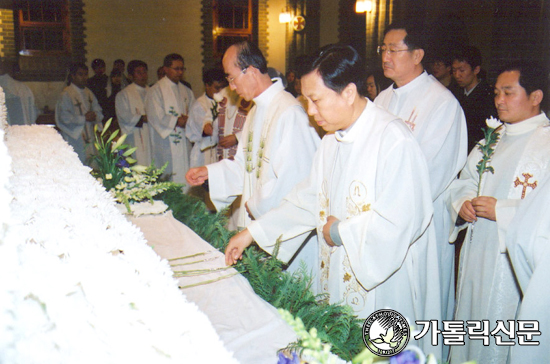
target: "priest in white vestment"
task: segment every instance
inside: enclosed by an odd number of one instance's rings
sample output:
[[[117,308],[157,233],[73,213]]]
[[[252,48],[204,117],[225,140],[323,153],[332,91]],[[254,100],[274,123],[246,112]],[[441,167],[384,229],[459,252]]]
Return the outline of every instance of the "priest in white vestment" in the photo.
[[[449,90],[425,72],[422,63],[424,55],[423,40],[419,30],[413,25],[405,23],[394,23],[386,29],[383,44],[378,50],[381,57],[385,76],[393,80],[393,84],[378,95],[374,101],[378,105],[404,120],[411,130],[427,160],[432,199],[434,203],[434,216],[433,223],[435,228],[439,261],[439,270],[444,318],[451,319],[454,305],[454,262],[455,248],[447,239],[453,222],[446,210],[443,194],[464,166],[467,156],[467,128],[464,114],[459,103]]]
[[[94,139],[94,126],[97,125],[99,130],[102,130],[102,124],[103,114],[96,98],[91,91],[85,86],[88,78],[88,67],[82,63],[76,63],[71,66],[69,77],[69,84],[63,91],[56,105],[55,120],[63,138],[71,145],[83,164],[90,165],[92,156],[96,153],[93,145]]]
[[[243,250],[255,240],[262,249],[272,253],[277,240],[281,241],[278,255],[284,260],[294,255],[298,246],[288,243],[290,239],[312,229],[317,229],[320,261],[315,271],[321,292],[328,294],[331,303],[343,302],[350,306],[360,318],[366,318],[375,310],[389,308],[396,310],[406,317],[413,326],[416,320],[439,320],[441,313],[438,270],[431,271],[430,267],[437,266],[437,252],[434,231],[431,222],[433,211],[426,162],[417,142],[404,122],[366,99],[363,93],[366,68],[353,47],[332,45],[323,50],[302,78],[302,91],[308,102],[308,113],[327,131],[316,154],[309,177],[293,189],[280,206],[252,222],[248,228],[231,239],[226,250],[226,264],[233,264],[242,257]],[[440,347],[433,347],[428,339],[422,339],[420,345],[426,352],[441,358]]]
[[[145,108],[145,100],[147,92],[149,88],[147,84],[148,80],[148,68],[145,62],[138,60],[133,60],[128,63],[128,72],[133,82],[118,93],[115,99],[115,107],[118,122],[122,132],[127,135],[126,143],[136,148],[135,155],[138,165],[149,166],[152,161],[152,155],[149,126]]]
[[[241,230],[248,226],[252,218],[257,219],[279,204],[296,184],[306,178],[310,170],[313,157],[319,143],[319,137],[309,125],[306,113],[292,95],[285,91],[281,81],[272,82],[267,72],[267,64],[260,50],[251,42],[241,42],[228,48],[223,59],[223,65],[230,85],[244,100],[254,100],[255,105],[249,112],[234,160],[226,159],[210,165],[192,169],[187,173],[187,179],[191,185],[200,185],[208,178],[210,198],[218,211],[232,203],[238,196],[242,196],[237,225]],[[316,248],[314,244],[307,244],[307,249],[301,251],[305,254],[296,261],[304,259],[310,267],[316,266],[315,262],[308,259],[315,259],[317,253],[307,250]],[[296,237],[293,242],[300,246],[310,233],[305,231],[301,236]]]
[[[9,74],[8,63],[0,60],[0,86],[3,90],[5,95],[5,104],[7,111],[7,121],[9,125],[30,125],[35,123],[38,116],[38,111],[35,105],[35,98],[30,88],[23,83],[12,78]]]
[[[170,54],[164,58],[164,70],[166,75],[151,87],[147,92],[145,105],[150,131],[153,162],[158,168],[169,162],[164,174],[170,175],[172,181],[179,183],[185,183],[185,174],[189,168],[189,156],[191,148],[191,144],[185,134],[185,130],[191,106],[195,99],[193,92],[179,81],[185,69],[183,58],[180,54]],[[184,187],[184,192],[189,188]]]
[[[511,350],[511,364],[534,363],[542,363],[547,362],[550,355],[550,295],[548,288],[548,282],[550,282],[550,218],[550,174],[523,201],[510,225],[506,238],[506,244],[515,275],[522,292],[522,300],[516,320],[537,321],[542,335],[533,336],[532,341],[539,341],[539,346],[517,344]]]
[[[495,87],[495,103],[500,120],[505,123],[497,130],[500,135],[489,164],[494,172],[487,171],[483,174],[478,194],[479,175],[477,166],[482,158],[481,148],[477,147],[470,153],[467,164],[461,173],[459,179],[453,182],[448,192],[449,209],[456,220],[457,215],[466,223],[457,227],[451,237],[451,242],[456,236],[456,230],[467,227],[468,231],[461,250],[457,292],[457,305],[454,320],[489,320],[490,330],[495,330],[497,320],[514,320],[519,305],[520,291],[506,250],[505,239],[507,231],[522,200],[532,192],[548,173],[550,158],[550,131],[549,120],[541,111],[540,104],[543,98],[543,92],[539,85],[545,76],[543,71],[529,64],[516,63],[509,66],[499,75]],[[464,346],[452,346],[451,351],[451,364],[474,360],[478,363],[507,363],[510,346],[496,346],[494,337],[490,337],[490,346],[484,346],[481,340],[466,340]],[[509,336],[500,332],[503,341],[513,341]]]
[[[248,113],[253,105],[253,101],[248,101],[239,96],[229,85],[214,95],[218,105],[217,129],[214,127],[214,134],[217,142],[216,151],[217,161],[224,159],[234,160],[237,151],[238,145],[246,119]],[[227,224],[228,230],[238,230],[238,223],[240,214],[239,210],[241,205],[241,195],[233,201],[229,207],[229,218]]]
[[[228,86],[213,96],[218,103],[218,128],[214,131],[218,141],[217,150],[217,161],[224,159],[234,159],[237,151],[238,142],[241,138],[244,125],[248,113],[253,105],[253,101],[248,101],[241,97],[229,86]]]
[[[218,135],[217,131],[218,127],[218,102],[214,99],[214,95],[221,90],[226,82],[222,69],[209,69],[203,75],[203,81],[205,89],[205,93],[195,100],[190,111],[188,123],[186,127],[186,136],[193,144],[190,156],[190,167],[197,167],[217,162],[217,152],[216,148],[218,141]]]

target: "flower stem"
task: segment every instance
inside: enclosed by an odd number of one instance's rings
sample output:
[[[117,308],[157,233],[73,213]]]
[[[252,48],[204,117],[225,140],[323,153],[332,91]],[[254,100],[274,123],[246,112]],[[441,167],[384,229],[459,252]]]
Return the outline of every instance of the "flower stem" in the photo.
[[[210,280],[192,284],[184,286],[179,286],[179,289],[184,289],[199,286],[208,284],[212,283],[229,278],[234,276],[241,273],[238,271],[224,276],[223,276]]]

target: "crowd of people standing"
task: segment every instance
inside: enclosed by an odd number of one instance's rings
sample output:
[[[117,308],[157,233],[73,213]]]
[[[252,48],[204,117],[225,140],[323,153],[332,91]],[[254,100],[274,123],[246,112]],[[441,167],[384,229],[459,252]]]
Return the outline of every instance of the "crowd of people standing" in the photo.
[[[546,360],[550,339],[544,332],[550,318],[544,307],[549,301],[543,285],[550,276],[546,263],[550,256],[547,243],[549,226],[537,211],[545,209],[544,200],[550,192],[547,170],[550,159],[550,122],[545,114],[549,75],[536,63],[515,60],[499,71],[494,87],[488,83],[479,50],[471,46],[457,48],[452,54],[439,54],[431,58],[430,74],[426,68],[426,46],[423,31],[410,22],[390,24],[378,49],[383,69],[368,71],[361,56],[350,46],[332,44],[305,58],[288,75],[288,80],[270,77],[265,57],[255,44],[244,40],[227,48],[220,67],[203,72],[204,94],[197,98],[183,78],[186,69],[183,56],[175,53],[166,56],[155,83],[151,85],[146,62],[116,60],[109,77],[102,59],[92,61],[93,76],[88,79],[88,67],[82,63],[72,65],[68,84],[56,106],[56,123],[65,139],[72,145],[84,163],[89,161],[93,127],[112,117],[128,137],[127,142],[135,146],[138,164],[169,165],[165,172],[171,180],[185,184],[184,191],[200,195],[216,211],[231,206],[231,228],[241,231],[230,241],[226,251],[226,264],[234,264],[253,241],[270,254],[277,246],[278,256],[293,272],[303,260],[314,275],[314,290],[327,296],[331,302],[345,302],[363,319],[376,309],[394,308],[411,321],[437,321],[442,331],[446,322],[462,322],[464,333],[481,335],[481,340],[464,339],[461,346],[430,340],[430,335],[418,340],[422,349],[454,364],[475,359],[478,363],[537,362]],[[467,230],[459,262],[455,262],[455,239],[460,230]],[[469,321],[487,325],[469,330]],[[524,343],[540,340],[539,347]]]

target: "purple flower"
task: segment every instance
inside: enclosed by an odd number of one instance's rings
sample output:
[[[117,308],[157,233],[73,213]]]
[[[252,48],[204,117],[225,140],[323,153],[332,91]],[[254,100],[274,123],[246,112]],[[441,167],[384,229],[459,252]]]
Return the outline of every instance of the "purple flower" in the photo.
[[[277,364],[300,364],[300,360],[296,353],[294,351],[292,354],[293,356],[291,360],[291,358],[287,358],[284,354],[280,352],[278,355],[279,358]]]
[[[390,364],[420,364],[420,359],[418,358],[416,353],[410,350],[406,350],[390,358]]]

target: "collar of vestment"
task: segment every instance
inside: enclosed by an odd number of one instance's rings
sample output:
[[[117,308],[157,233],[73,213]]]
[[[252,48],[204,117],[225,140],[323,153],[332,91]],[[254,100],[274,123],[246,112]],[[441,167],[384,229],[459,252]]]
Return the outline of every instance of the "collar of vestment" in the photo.
[[[277,80],[263,92],[260,95],[253,99],[257,107],[260,108],[267,107],[271,101],[274,96],[281,91],[284,90],[284,86],[283,86],[281,81]]]
[[[425,70],[421,74],[414,79],[408,83],[400,87],[396,88],[395,87],[395,83],[392,88],[393,93],[399,96],[408,94],[408,93],[416,91],[417,89],[420,85],[428,80],[429,76]]]
[[[129,87],[133,85],[134,85],[135,88],[139,91],[145,91],[150,87],[147,85],[144,87],[137,85],[139,84],[133,83],[127,86],[128,87]]]
[[[478,81],[468,92],[464,87],[463,91],[464,89],[464,94],[465,96],[469,96],[475,89],[480,83],[482,81]]]
[[[85,93],[85,89],[87,88],[81,88],[77,86],[73,83],[72,82],[70,86],[80,93],[84,95]]]
[[[335,138],[338,142],[347,143],[353,143],[360,134],[361,133],[355,132],[351,132],[356,128],[358,124],[360,124],[365,117],[364,116],[370,109],[375,107],[373,102],[367,100],[366,106],[360,115],[349,127],[344,130],[340,130],[335,132]]]
[[[171,87],[176,87],[177,89],[179,82],[175,83],[166,76],[164,76],[161,80],[157,81],[161,84],[163,83],[170,86]]]
[[[505,123],[505,133],[508,135],[520,135],[534,130],[539,126],[548,124],[549,120],[542,111],[540,114],[520,122],[512,124]]]

